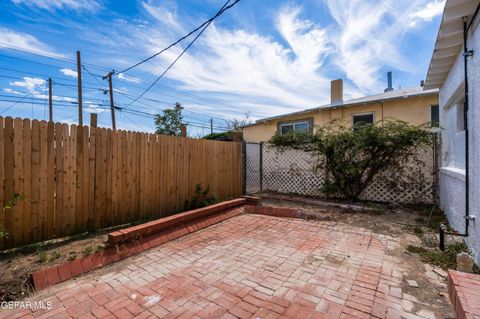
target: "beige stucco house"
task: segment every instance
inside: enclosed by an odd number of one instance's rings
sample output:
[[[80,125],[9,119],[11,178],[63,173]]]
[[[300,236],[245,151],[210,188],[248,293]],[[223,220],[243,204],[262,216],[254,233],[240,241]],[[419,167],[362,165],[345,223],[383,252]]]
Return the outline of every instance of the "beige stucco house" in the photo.
[[[391,85],[391,74],[389,74],[389,84],[384,93],[350,100],[343,102],[343,83],[342,79],[331,81],[331,104],[288,114],[261,119],[252,124],[243,127],[243,134],[245,141],[256,142],[263,142],[269,140],[276,132],[283,134],[292,131],[305,131],[314,132],[316,127],[322,126],[333,120],[340,120],[346,123],[367,122],[373,123],[390,118],[401,120],[417,125],[432,122],[438,123],[438,89],[424,90],[423,86],[394,90]]]

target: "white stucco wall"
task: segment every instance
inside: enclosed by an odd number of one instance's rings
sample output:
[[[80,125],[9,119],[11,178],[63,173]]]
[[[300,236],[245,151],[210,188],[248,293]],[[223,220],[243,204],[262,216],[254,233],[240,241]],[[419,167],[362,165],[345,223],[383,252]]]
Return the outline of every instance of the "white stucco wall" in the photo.
[[[442,136],[442,154],[440,163],[442,167],[439,174],[440,182],[440,203],[447,215],[451,226],[462,234],[465,229],[465,163],[461,157],[464,150],[462,132],[457,129],[457,113],[455,109],[455,105],[464,93],[464,65],[462,53],[459,51],[459,56],[440,91],[440,124],[443,129]],[[469,102],[469,111],[470,163],[469,167],[470,171],[470,215],[475,216],[476,220],[470,222],[469,230],[470,234],[466,241],[473,254],[477,264],[480,264],[480,104],[480,31],[476,23],[470,32],[468,44],[469,49],[474,50],[474,55],[468,60],[469,91],[470,95]]]

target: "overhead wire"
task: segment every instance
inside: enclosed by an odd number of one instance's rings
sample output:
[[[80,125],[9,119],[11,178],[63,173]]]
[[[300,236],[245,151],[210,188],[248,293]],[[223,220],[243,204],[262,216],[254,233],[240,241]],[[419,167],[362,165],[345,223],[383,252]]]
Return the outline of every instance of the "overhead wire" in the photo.
[[[64,63],[68,63],[73,65],[77,64],[76,60],[72,59],[56,57],[51,55],[40,54],[33,52],[26,51],[23,49],[19,47],[10,44],[8,48],[2,48],[5,50],[12,50],[16,51],[21,52],[24,54],[32,55],[37,56],[43,58],[59,61]],[[92,68],[94,68],[103,71],[108,71],[111,69],[106,67],[90,63],[83,63],[86,65]],[[33,61],[29,61],[33,63],[39,63],[34,61]]]
[[[161,79],[176,63],[186,52],[196,41],[204,32],[213,21],[217,17],[240,1],[241,0],[235,0],[234,3],[228,6],[231,0],[227,0],[227,1],[217,13],[214,17],[210,19],[194,38],[177,57],[157,78],[150,86],[146,89],[133,101],[128,105],[132,104],[142,97]]]
[[[158,85],[161,87],[170,92],[178,92],[179,95],[168,94],[164,92],[154,91],[152,92],[163,95],[180,100],[188,100],[199,105],[211,107],[213,104],[208,100],[199,96],[163,85]],[[101,75],[96,75],[89,71],[88,68],[85,68],[86,72],[94,78],[104,88],[97,88],[95,83],[89,82],[82,80],[83,83],[91,86],[83,86],[83,89],[90,90],[96,90],[100,91],[105,95],[108,91],[106,84],[101,82],[97,79]],[[73,82],[77,83],[77,80],[67,78],[51,76],[40,73],[20,71],[8,68],[0,67],[0,69],[6,70],[12,72],[35,76],[40,76],[57,80]],[[185,109],[186,112],[195,113],[201,115],[207,115],[212,118],[227,122],[228,122],[228,119],[208,112],[196,112],[191,110]],[[77,84],[64,83],[57,81],[53,81],[52,85],[57,85],[76,88]],[[171,104],[169,102],[147,97],[143,97],[143,99],[158,103],[167,104]],[[24,78],[4,75],[0,75],[0,78],[5,78],[15,80],[24,80]],[[145,88],[128,83],[122,83],[128,86],[144,89]],[[115,93],[124,94],[128,94],[131,96],[136,96],[131,93],[121,92],[114,89]],[[210,104],[207,104],[197,101],[199,100],[205,101]]]
[[[201,29],[209,26],[212,21],[239,2],[241,0],[236,0],[232,5],[227,6],[230,0],[228,0],[216,14],[211,18],[207,20],[190,32],[176,41],[160,51],[145,59],[117,73],[123,73],[127,72],[152,59],[164,52],[175,46]]]
[[[1,114],[9,110],[20,102],[27,98],[32,94],[33,94],[35,90],[38,86],[37,84],[30,92],[29,92],[22,97],[21,98],[19,101],[16,101],[12,104],[1,111],[0,110],[0,114]]]

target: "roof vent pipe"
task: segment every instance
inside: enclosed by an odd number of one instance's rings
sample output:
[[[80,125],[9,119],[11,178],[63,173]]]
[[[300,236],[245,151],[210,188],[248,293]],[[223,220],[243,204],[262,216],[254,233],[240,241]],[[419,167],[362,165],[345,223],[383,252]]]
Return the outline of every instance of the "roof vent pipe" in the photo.
[[[390,71],[388,72],[387,73],[388,83],[388,87],[386,88],[384,92],[388,92],[393,91],[392,78],[392,72]]]

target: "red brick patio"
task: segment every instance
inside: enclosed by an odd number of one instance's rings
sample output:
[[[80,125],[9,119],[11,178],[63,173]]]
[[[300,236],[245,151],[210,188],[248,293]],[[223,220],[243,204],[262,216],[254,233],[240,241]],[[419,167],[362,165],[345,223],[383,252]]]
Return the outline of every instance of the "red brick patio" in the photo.
[[[53,310],[19,310],[0,313],[0,318],[17,318],[21,317],[54,318],[78,317],[83,318],[253,318],[401,318],[421,318],[402,309],[402,272],[397,268],[393,257],[387,254],[387,248],[396,244],[395,239],[366,230],[330,222],[318,222],[258,215],[241,215],[149,250],[141,254],[74,280],[59,284],[29,299],[52,301]]]

